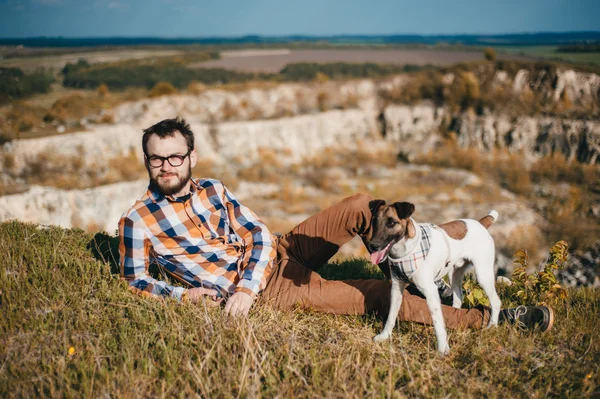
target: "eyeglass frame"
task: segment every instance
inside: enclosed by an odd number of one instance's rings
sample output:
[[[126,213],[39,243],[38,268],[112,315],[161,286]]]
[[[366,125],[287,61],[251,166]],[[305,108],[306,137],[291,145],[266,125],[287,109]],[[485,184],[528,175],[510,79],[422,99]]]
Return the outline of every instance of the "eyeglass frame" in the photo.
[[[146,153],[144,153],[147,162],[149,167],[154,168],[158,168],[163,167],[165,161],[167,161],[171,167],[178,167],[182,166],[185,161],[185,158],[189,156],[193,150],[189,150],[185,155],[172,154],[166,157],[163,157],[158,155],[154,155],[150,156]],[[177,165],[173,165],[173,163],[168,159],[172,157],[179,158],[181,159],[181,164]],[[156,166],[151,165],[151,158],[161,160],[161,164]]]

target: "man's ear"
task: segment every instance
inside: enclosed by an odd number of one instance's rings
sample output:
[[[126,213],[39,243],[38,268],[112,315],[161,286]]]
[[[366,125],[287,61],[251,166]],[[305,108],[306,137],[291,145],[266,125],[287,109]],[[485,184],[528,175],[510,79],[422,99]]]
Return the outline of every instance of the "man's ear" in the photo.
[[[189,156],[190,158],[190,167],[193,168],[196,166],[197,162],[197,153],[195,149],[191,151]]]
[[[148,171],[146,172],[150,172],[150,167],[149,167],[147,155],[144,152],[143,159],[144,165],[146,170]]]
[[[415,209],[415,208],[414,204],[407,202],[397,202],[393,204],[393,205],[396,210],[398,217],[402,219],[406,219],[410,217],[413,213]]]
[[[381,206],[385,205],[386,202],[384,200],[380,199],[376,199],[369,202],[369,208],[371,212],[372,215],[374,215]]]
[[[412,239],[413,238],[416,236],[416,228],[412,219],[408,219],[407,228],[407,236]]]

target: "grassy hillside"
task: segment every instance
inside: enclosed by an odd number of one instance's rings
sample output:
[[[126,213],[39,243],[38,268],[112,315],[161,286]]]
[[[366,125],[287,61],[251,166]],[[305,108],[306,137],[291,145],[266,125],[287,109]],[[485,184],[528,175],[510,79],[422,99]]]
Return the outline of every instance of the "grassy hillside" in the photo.
[[[561,51],[561,46],[549,45],[535,45],[533,46],[523,46],[505,47],[501,46],[497,48],[509,54],[516,54],[542,58],[550,60],[555,60],[569,62],[577,64],[585,64],[600,65],[600,51],[579,52],[567,51]]]
[[[435,336],[431,327],[400,322],[390,343],[376,344],[370,340],[382,328],[382,322],[372,317],[341,317],[299,310],[289,313],[278,313],[258,303],[248,319],[228,319],[219,308],[144,299],[131,295],[117,273],[115,239],[101,233],[94,235],[80,231],[9,222],[0,224],[0,252],[3,256],[0,274],[0,397],[58,396],[77,397],[187,397],[194,395],[205,397],[424,397],[597,397],[600,393],[600,335],[597,327],[600,322],[600,292],[596,290],[571,290],[567,302],[556,309],[557,324],[550,334],[522,333],[509,326],[480,331],[450,331],[451,355],[441,359],[435,350]],[[366,262],[354,260],[324,268],[330,277],[360,278],[376,273]],[[512,301],[501,291],[501,295],[507,304]]]

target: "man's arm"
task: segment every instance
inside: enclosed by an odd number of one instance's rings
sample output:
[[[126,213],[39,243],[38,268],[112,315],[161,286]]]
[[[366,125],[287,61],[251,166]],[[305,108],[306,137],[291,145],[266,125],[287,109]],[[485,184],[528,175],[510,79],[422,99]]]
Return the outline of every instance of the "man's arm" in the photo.
[[[245,254],[240,267],[241,275],[234,294],[227,302],[225,309],[230,314],[242,314],[246,315],[260,289],[264,288],[276,255],[275,243],[269,230],[253,211],[240,203],[230,191],[224,187],[224,196],[223,200],[227,209],[230,225],[250,252]]]
[[[186,290],[182,287],[177,287],[170,285],[163,281],[152,278],[148,273],[150,242],[146,235],[146,227],[142,219],[135,213],[131,213],[123,216],[119,222],[119,234],[120,242],[119,246],[120,258],[121,277],[129,282],[129,289],[133,292],[142,296],[157,297],[173,297],[178,300],[182,300],[182,295]]]

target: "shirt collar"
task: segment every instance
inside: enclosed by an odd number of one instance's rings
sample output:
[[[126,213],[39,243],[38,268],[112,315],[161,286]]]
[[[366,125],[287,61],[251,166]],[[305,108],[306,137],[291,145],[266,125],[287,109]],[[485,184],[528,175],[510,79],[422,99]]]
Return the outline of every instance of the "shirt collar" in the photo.
[[[177,199],[170,195],[165,195],[161,193],[151,184],[149,184],[148,189],[148,196],[154,201],[152,202],[158,203],[166,200],[170,202],[180,202]],[[197,193],[201,188],[197,182],[190,178],[190,193],[192,197],[197,194]]]

